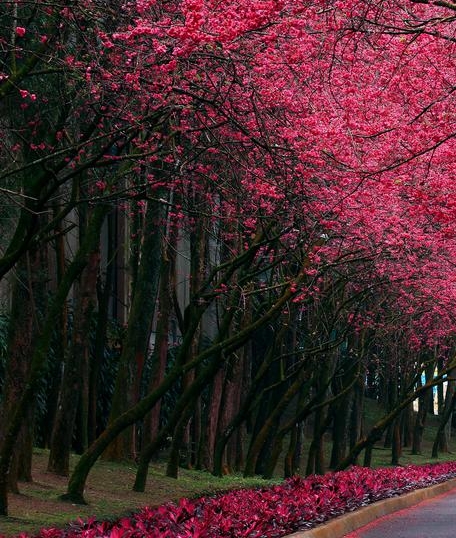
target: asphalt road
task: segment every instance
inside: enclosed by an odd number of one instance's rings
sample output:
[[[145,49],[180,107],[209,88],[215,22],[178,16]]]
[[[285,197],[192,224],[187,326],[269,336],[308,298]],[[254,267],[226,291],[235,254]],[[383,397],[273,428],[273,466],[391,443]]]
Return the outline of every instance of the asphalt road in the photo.
[[[344,538],[439,538],[456,538],[456,488],[448,492],[424,501],[410,508],[401,510],[392,514],[384,516],[345,536]]]

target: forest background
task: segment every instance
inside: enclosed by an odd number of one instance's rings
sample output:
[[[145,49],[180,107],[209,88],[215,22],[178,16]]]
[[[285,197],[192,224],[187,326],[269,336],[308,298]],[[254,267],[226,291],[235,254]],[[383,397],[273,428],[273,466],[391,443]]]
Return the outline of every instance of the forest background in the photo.
[[[432,455],[446,449],[454,404],[456,261],[455,144],[456,5],[449,1],[262,1],[168,0],[43,2],[4,0],[0,6],[0,132],[1,304],[0,515],[8,514],[8,492],[18,490],[18,480],[31,480],[32,446],[49,448],[48,472],[67,476],[72,449],[82,454],[68,481],[67,499],[83,503],[86,479],[98,458],[136,461],[135,491],[145,491],[149,463],[165,445],[168,476],[177,477],[179,466],[206,469],[217,475],[237,471],[271,478],[281,458],[286,476],[346,468],[364,452],[364,465],[370,465],[374,444],[384,437],[396,464],[404,445],[419,453],[426,414],[434,412],[434,385],[440,420]],[[365,398],[379,401],[385,414],[368,430],[363,420]],[[324,462],[324,446],[331,432],[331,461]],[[303,435],[311,442],[304,455]]]

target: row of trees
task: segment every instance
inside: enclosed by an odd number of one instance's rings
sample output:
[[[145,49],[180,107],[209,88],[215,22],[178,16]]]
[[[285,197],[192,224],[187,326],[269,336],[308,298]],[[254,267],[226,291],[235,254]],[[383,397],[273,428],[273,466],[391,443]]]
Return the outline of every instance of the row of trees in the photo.
[[[450,378],[442,418],[440,449],[453,404],[455,271],[454,140],[454,4],[434,2],[327,2],[170,0],[42,2],[4,1],[0,8],[1,206],[2,228],[0,269],[5,299],[0,424],[0,514],[7,514],[9,489],[16,489],[18,478],[31,479],[31,450],[34,440],[50,448],[49,471],[67,475],[72,447],[83,453],[68,483],[68,498],[82,503],[86,478],[97,458],[136,459],[138,467],[134,490],[144,491],[149,461],[168,443],[168,475],[177,477],[180,462],[221,474],[234,468],[271,477],[281,456],[288,476],[300,469],[304,424],[313,428],[305,473],[323,472],[323,436],[332,427],[331,468],[342,468],[356,461],[362,450],[369,465],[373,445],[388,430],[395,462],[410,430],[412,401],[420,399],[412,448],[418,452],[431,387]],[[362,429],[363,398],[369,393],[385,401],[386,415],[368,433]]]

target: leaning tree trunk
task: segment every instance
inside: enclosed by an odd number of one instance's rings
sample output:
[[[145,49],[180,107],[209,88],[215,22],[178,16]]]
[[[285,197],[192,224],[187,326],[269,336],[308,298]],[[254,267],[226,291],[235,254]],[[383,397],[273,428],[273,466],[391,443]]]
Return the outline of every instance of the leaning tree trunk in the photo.
[[[292,400],[298,393],[304,381],[303,376],[304,368],[298,374],[296,378],[284,392],[280,396],[274,408],[252,441],[247,455],[244,473],[246,477],[254,475],[258,458],[261,450],[268,438],[268,436],[272,430],[278,427],[280,419]]]
[[[98,246],[89,256],[88,263],[82,273],[79,286],[74,316],[72,340],[64,365],[64,371],[57,410],[51,439],[48,471],[60,475],[67,476],[69,472],[69,463],[78,402],[80,403],[83,378],[87,378],[88,371],[83,376],[84,363],[88,364],[90,349],[90,343],[89,339],[92,314],[95,308],[97,275],[100,259]]]
[[[438,383],[442,382],[444,371],[438,376],[437,376],[429,382],[411,392],[389,413],[380,419],[371,429],[368,434],[362,437],[353,447],[348,455],[339,465],[336,470],[342,470],[353,464],[358,456],[363,450],[372,451],[374,444],[380,440],[385,430],[408,405],[416,399],[419,395]],[[447,372],[454,368],[454,363],[453,361],[446,371]]]
[[[223,381],[223,372],[220,371],[224,366],[224,358],[222,353],[215,353],[209,359],[209,363],[197,372],[192,371],[193,376],[184,375],[182,395],[177,402],[178,407],[182,401],[190,400],[182,411],[182,417],[174,428],[168,463],[166,472],[167,476],[177,478],[178,470],[178,455],[180,450],[183,445],[185,429],[203,389],[212,383],[216,391],[220,392]],[[231,324],[234,318],[241,314],[233,308],[240,298],[239,291],[235,289],[231,294],[229,305],[232,308],[227,308],[220,322],[219,334],[217,336],[216,341],[221,342],[227,338]],[[216,422],[220,405],[220,394],[215,394],[214,407],[211,409],[214,414],[212,422],[215,434],[216,428]],[[196,353],[195,340],[192,344],[192,353]],[[197,335],[201,334],[198,329]]]
[[[113,421],[81,457],[70,478],[66,495],[62,496],[67,500],[79,503],[85,503],[83,493],[89,472],[102,453],[109,445],[123,430],[144,417],[156,403],[174,384],[183,372],[188,350],[202,315],[207,308],[207,302],[197,300],[192,306],[192,315],[187,317],[186,323],[194,325],[194,331],[186,330],[180,351],[173,366],[165,377],[163,383],[134,406],[123,413]],[[270,308],[251,323],[248,327],[240,328],[239,332],[229,337],[223,342],[218,342],[206,349],[193,359],[190,366],[195,367],[214,354],[224,350],[228,353],[233,353],[248,341],[253,333],[278,316],[284,306],[295,294],[296,287],[287,286],[280,296]],[[243,252],[226,264],[228,277],[243,265],[248,267],[262,244],[264,236],[264,230],[259,230],[249,249]],[[294,284],[298,287],[306,276],[301,270],[295,277]],[[209,277],[211,282],[213,277]]]
[[[227,425],[218,432],[216,444],[214,448],[214,463],[213,474],[216,476],[222,476],[223,455],[226,447],[233,433],[237,431],[246,420],[249,414],[260,405],[263,399],[263,393],[259,388],[264,385],[264,379],[269,372],[269,368],[275,357],[275,342],[272,342],[264,358],[248,388],[245,395],[236,412]],[[281,341],[283,335],[288,328],[284,324],[275,339]],[[251,364],[247,361],[244,366],[249,372],[243,372],[244,382],[250,373]],[[244,460],[242,465],[245,466]]]

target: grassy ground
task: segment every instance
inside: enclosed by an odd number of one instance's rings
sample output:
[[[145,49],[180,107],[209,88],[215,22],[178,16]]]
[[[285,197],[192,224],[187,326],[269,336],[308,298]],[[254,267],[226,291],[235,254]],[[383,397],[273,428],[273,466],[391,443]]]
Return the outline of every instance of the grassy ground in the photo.
[[[270,483],[260,479],[245,479],[236,475],[217,478],[206,472],[181,470],[179,480],[164,477],[164,464],[151,465],[146,493],[136,493],[131,490],[135,474],[134,465],[123,464],[101,461],[96,464],[89,477],[86,493],[89,506],[82,506],[61,502],[58,497],[65,492],[67,479],[46,472],[48,452],[35,449],[33,465],[34,482],[20,484],[21,495],[10,495],[10,515],[6,518],[0,518],[0,536],[14,536],[24,531],[32,533],[44,527],[60,527],[79,518],[94,516],[100,519],[115,517],[133,511],[142,506],[157,506],[171,500],[176,500],[182,497],[195,497],[233,488],[264,486]],[[410,449],[404,448],[400,464],[422,464],[434,461],[430,456],[438,421],[437,417],[428,417],[424,438],[422,455],[411,455]],[[374,449],[373,462],[375,467],[390,465],[391,451],[380,444]],[[366,412],[368,425],[374,421],[380,411],[374,402],[369,402]],[[456,455],[450,454],[441,454],[438,461],[453,460]],[[72,466],[76,461],[77,456],[72,456]],[[328,457],[331,444],[327,443]],[[275,481],[281,481],[280,475]]]
[[[235,488],[254,487],[270,483],[259,478],[245,479],[236,475],[217,478],[207,472],[193,471],[182,469],[178,480],[164,476],[166,467],[162,464],[151,464],[146,493],[138,493],[131,490],[135,475],[135,468],[131,465],[101,461],[96,464],[89,477],[85,495],[89,504],[85,506],[76,505],[59,500],[59,496],[65,492],[68,479],[46,472],[48,451],[35,450],[33,460],[33,483],[20,483],[20,495],[11,494],[9,501],[9,517],[0,517],[0,536],[14,536],[24,531],[33,533],[44,527],[60,527],[79,518],[94,516],[100,519],[107,519],[131,512],[143,506],[157,506],[171,500],[177,500],[182,497],[195,497]],[[72,466],[76,461],[77,456],[72,456]]]

